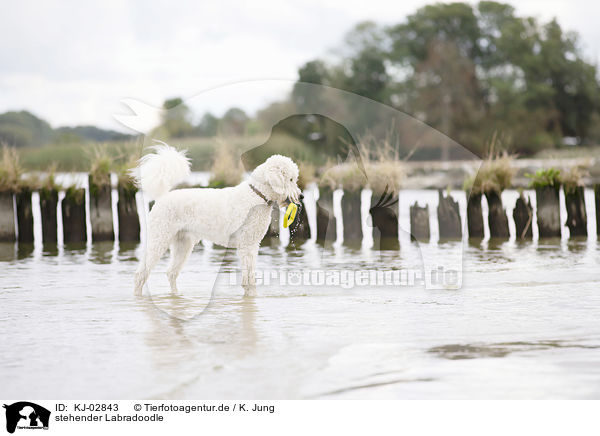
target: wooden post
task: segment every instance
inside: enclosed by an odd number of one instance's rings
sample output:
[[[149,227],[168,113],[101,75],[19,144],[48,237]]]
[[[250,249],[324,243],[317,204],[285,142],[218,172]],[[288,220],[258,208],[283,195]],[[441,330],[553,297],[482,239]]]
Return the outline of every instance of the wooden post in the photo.
[[[297,215],[293,223],[289,226],[290,234],[290,238],[289,247],[299,247],[311,238],[311,233],[307,215],[305,209],[304,203],[301,200],[298,207]]]
[[[532,239],[533,235],[532,231],[533,213],[533,208],[530,200],[526,200],[522,192],[517,200],[513,213],[513,217],[515,222],[516,232],[516,239]]]
[[[63,227],[64,243],[74,242],[86,242],[87,238],[86,216],[85,205],[85,190],[72,187],[66,190],[65,196],[61,204]]]
[[[54,189],[48,189],[44,188],[39,191],[42,225],[42,237],[43,243],[57,243],[57,218],[58,196],[58,191]]]
[[[34,250],[34,244],[30,242],[26,242],[28,243],[19,243],[17,247],[17,258],[18,260],[25,259],[29,257],[30,257]]]
[[[373,248],[383,250],[398,250],[400,246],[399,244],[398,225],[398,203],[397,194],[395,200],[393,193],[388,196],[386,192],[382,193],[377,193],[373,192],[371,199],[371,206],[369,212],[371,216],[373,229]]]
[[[123,242],[130,241],[140,241],[140,223],[137,209],[136,198],[137,189],[130,183],[119,183],[118,188],[118,197],[117,208],[119,227],[119,241]]]
[[[92,241],[99,241],[114,240],[111,192],[110,174],[107,174],[105,178],[97,184],[93,182],[92,177],[89,175],[90,217],[92,228]]]
[[[481,194],[476,194],[472,193],[468,195],[467,212],[467,222],[468,226],[469,238],[474,238],[483,239],[484,235],[484,227],[482,210],[481,201]]]
[[[22,189],[21,191],[15,194],[16,199],[18,231],[18,243],[34,243],[34,235],[32,207],[32,192],[28,189]]]
[[[445,197],[444,197],[441,189],[438,192],[439,197],[438,212],[438,222],[440,239],[461,239],[462,237],[461,221],[458,202],[453,199],[449,194]]]
[[[344,245],[351,247],[361,247],[363,236],[362,232],[361,209],[361,191],[357,192],[344,192],[342,199],[342,212],[344,235]]]
[[[16,239],[16,231],[14,213],[13,192],[5,191],[0,193],[0,242],[14,242]]]
[[[15,248],[14,240],[13,243],[7,243],[7,241],[0,241],[5,243],[0,243],[0,262],[8,262],[13,260],[18,257]]]
[[[317,203],[317,243],[324,244],[327,242],[335,242],[337,235],[336,217],[333,214],[333,191],[326,187],[319,187],[319,199]]]
[[[559,187],[547,186],[540,188],[536,188],[537,218],[540,238],[555,237],[560,237],[561,235],[560,210],[559,205]]]
[[[490,238],[497,238],[508,239],[510,235],[509,233],[508,220],[505,209],[503,207],[500,194],[494,191],[484,193],[488,202],[488,208],[489,212],[488,219],[490,231]]]
[[[567,212],[567,225],[570,231],[570,237],[587,236],[587,218],[584,195],[584,187],[578,185],[577,187],[571,188],[564,187],[565,200]]]
[[[419,241],[428,242],[430,238],[429,213],[428,204],[424,207],[420,207],[416,201],[410,208],[411,239]]]
[[[596,184],[594,188],[595,194],[595,201],[596,219],[596,223],[597,235],[599,235],[600,237],[600,184]]]

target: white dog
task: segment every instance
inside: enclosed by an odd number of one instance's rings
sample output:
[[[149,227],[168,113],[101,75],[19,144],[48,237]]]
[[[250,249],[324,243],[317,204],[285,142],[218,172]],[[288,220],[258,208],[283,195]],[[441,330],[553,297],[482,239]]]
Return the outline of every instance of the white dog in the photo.
[[[250,180],[233,187],[218,189],[201,188],[170,190],[190,174],[190,161],[184,154],[165,144],[154,148],[156,153],[143,156],[134,172],[137,181],[143,192],[156,201],[147,219],[147,232],[146,251],[135,274],[135,293],[140,295],[150,272],[166,250],[170,247],[172,260],[167,272],[172,291],[176,292],[176,279],[195,245],[202,239],[208,240],[220,245],[237,249],[242,269],[242,285],[247,296],[256,296],[255,279],[255,265],[260,243],[267,231],[271,217],[271,209],[274,204],[283,207],[288,200],[296,202],[301,195],[297,182],[299,173],[297,165],[289,158],[281,155],[273,155],[251,173]]]

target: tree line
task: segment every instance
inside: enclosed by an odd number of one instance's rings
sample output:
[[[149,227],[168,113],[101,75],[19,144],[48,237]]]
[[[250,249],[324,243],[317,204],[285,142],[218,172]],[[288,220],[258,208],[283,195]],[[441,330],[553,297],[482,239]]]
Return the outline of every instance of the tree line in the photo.
[[[361,23],[346,35],[339,59],[335,63],[317,59],[306,63],[299,70],[299,81],[329,85],[350,91],[392,106],[419,119],[475,152],[481,153],[493,135],[499,137],[506,148],[524,155],[531,154],[541,149],[561,145],[566,137],[578,144],[597,144],[600,139],[600,89],[596,65],[587,62],[584,58],[577,33],[563,30],[555,18],[545,23],[531,17],[518,17],[511,5],[484,1],[474,5],[460,3],[427,5],[408,16],[404,22],[385,27],[371,22]],[[305,97],[299,92],[292,92],[292,102],[301,109]]]
[[[90,142],[102,142],[130,140],[135,136],[115,131],[103,129],[89,125],[81,126],[52,128],[48,122],[27,111],[8,111],[0,115],[0,144],[18,148],[51,144],[70,144]]]
[[[361,22],[346,35],[335,56],[308,61],[298,69],[298,82],[320,84],[342,89],[387,104],[428,124],[477,154],[484,154],[486,145],[494,137],[508,150],[528,156],[542,149],[565,144],[597,144],[600,139],[600,90],[597,66],[585,60],[577,32],[563,30],[555,18],[545,23],[533,17],[518,17],[512,5],[483,1],[475,5],[466,3],[434,4],[422,7],[401,22],[394,25],[383,26],[373,22]],[[276,122],[282,109],[301,111],[320,97],[313,92],[307,93],[305,87],[295,86],[288,98],[268,105],[251,118],[238,109],[232,109],[220,120],[207,113],[195,129],[190,125],[176,131],[208,135],[219,131],[219,126],[227,126],[226,130],[237,132],[265,128]],[[358,109],[354,115],[364,124],[365,130],[379,128],[376,121]],[[167,118],[164,122],[169,126],[178,122]]]

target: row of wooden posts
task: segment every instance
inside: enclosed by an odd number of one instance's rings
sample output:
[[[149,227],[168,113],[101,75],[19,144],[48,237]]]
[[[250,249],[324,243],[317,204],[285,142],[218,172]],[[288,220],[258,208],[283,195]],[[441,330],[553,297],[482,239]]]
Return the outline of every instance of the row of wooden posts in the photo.
[[[0,192],[0,241],[9,242],[32,243],[34,239],[32,204],[32,190],[23,189],[18,192]],[[115,240],[113,224],[110,175],[106,175],[106,180],[95,183],[89,176],[89,207],[93,241]],[[63,238],[65,243],[76,242],[86,242],[87,238],[86,205],[85,188],[70,187],[65,191],[65,195],[61,203]],[[119,226],[119,241],[140,241],[140,225],[135,196],[136,189],[131,186],[119,184],[117,209]],[[43,244],[56,244],[58,239],[58,215],[59,193],[56,189],[39,189],[42,235]],[[14,205],[16,209],[18,235],[15,227],[14,214]]]
[[[534,218],[532,204],[521,194],[513,211],[517,239],[531,239],[533,219],[537,221],[540,238],[561,237],[561,226],[559,202],[559,188],[546,187],[536,189],[537,213]],[[33,242],[32,191],[22,190],[16,193],[5,192],[0,194],[0,241]],[[383,249],[399,249],[397,199],[391,195],[373,196],[370,209],[375,247]],[[92,241],[114,240],[110,177],[98,185],[89,178],[89,204]],[[75,187],[67,189],[61,203],[63,236],[64,242],[86,242],[87,236],[85,189]],[[130,185],[118,185],[117,209],[120,241],[140,241],[140,223],[135,197],[136,189]],[[363,239],[361,215],[361,192],[346,192],[341,200],[344,243],[350,246],[359,245]],[[440,190],[437,213],[440,240],[462,239],[462,227],[458,203]],[[325,244],[335,242],[337,235],[337,224],[333,212],[333,190],[321,187],[317,208],[317,242]],[[587,220],[583,186],[570,190],[565,189],[567,221],[571,237],[587,235]],[[57,232],[59,195],[57,190],[41,189],[39,193],[42,224],[43,243],[57,243]],[[508,218],[499,193],[485,193],[489,209],[488,220],[491,238],[509,238]],[[482,194],[470,194],[467,203],[467,228],[469,238],[484,238],[484,221],[481,204]],[[415,204],[410,207],[410,220],[411,238],[425,242],[430,238],[429,207]],[[290,227],[290,246],[299,246],[312,237],[305,208],[302,203],[297,218]],[[279,239],[279,211],[274,209],[272,222],[265,239]],[[600,217],[600,185],[595,185],[596,218]],[[14,213],[15,204],[18,227],[18,236],[15,228]],[[597,219],[597,228],[600,235],[600,226]]]
[[[561,227],[559,193],[559,187],[536,188],[537,211],[535,215],[530,201],[521,193],[513,210],[517,239],[533,239],[532,229],[534,220],[537,222],[540,238],[561,237]],[[482,211],[482,195],[485,195],[488,205],[488,221],[491,239],[509,239],[508,217],[499,194],[495,192],[468,195],[467,208],[467,229],[469,238],[484,239],[484,219]],[[372,220],[374,247],[382,249],[399,249],[397,198],[373,195],[371,200],[370,215]],[[361,215],[361,194],[345,192],[341,201],[344,244],[351,246],[360,245],[363,239]],[[461,240],[463,232],[458,202],[448,195],[439,190],[439,201],[437,209],[440,240]],[[567,223],[571,237],[587,236],[587,217],[583,186],[572,189],[564,189],[567,214]],[[329,211],[333,211],[333,191],[321,188],[317,205],[317,243],[335,242],[337,236],[336,219]],[[410,208],[410,233],[413,240],[428,241],[430,237],[429,206],[422,207],[415,203]],[[299,216],[290,228],[290,242],[292,246],[298,246],[311,237],[307,216],[302,204]],[[597,235],[600,235],[600,184],[594,187]],[[276,236],[278,231],[278,213],[274,213],[272,225],[267,236]]]

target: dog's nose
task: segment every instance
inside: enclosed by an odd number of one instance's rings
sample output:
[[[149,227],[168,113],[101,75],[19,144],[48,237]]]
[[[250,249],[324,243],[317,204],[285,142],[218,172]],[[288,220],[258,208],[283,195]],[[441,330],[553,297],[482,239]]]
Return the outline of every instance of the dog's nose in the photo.
[[[299,199],[302,200],[304,199],[304,195],[301,193],[300,192]]]

